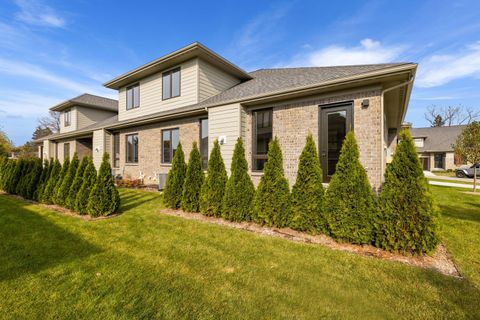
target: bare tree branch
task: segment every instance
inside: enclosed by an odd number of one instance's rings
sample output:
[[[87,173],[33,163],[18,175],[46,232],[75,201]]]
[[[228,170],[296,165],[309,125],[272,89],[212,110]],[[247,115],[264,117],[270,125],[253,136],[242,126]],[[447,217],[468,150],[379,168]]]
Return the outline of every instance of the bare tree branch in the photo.
[[[41,118],[38,120],[39,126],[40,127],[45,129],[49,129],[54,133],[59,132],[60,128],[60,113],[58,112],[53,111],[49,111],[49,115]]]

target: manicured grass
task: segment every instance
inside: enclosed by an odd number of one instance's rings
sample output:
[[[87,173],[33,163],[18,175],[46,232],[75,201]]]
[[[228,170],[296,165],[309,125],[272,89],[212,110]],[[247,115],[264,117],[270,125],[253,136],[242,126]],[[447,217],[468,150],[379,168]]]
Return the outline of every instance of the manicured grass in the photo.
[[[382,260],[336,251],[322,247],[262,236],[211,224],[158,214],[162,206],[161,197],[155,193],[121,190],[123,215],[111,219],[87,221],[53,212],[37,205],[25,202],[0,194],[0,318],[66,318],[109,319],[156,318],[259,319],[378,318],[429,319],[440,318],[480,318],[480,197],[465,195],[452,188],[431,187],[443,211],[443,238],[467,278],[460,280],[431,271]]]
[[[455,177],[455,172],[441,171],[433,171],[434,174],[438,176],[442,176]]]

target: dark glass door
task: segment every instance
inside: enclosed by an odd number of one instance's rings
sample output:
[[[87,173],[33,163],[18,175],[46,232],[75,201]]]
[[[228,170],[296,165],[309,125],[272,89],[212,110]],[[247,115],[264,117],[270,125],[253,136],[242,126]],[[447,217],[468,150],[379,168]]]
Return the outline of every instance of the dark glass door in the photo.
[[[339,105],[321,107],[320,118],[320,126],[319,130],[320,138],[320,151],[321,161],[324,179],[324,182],[329,182],[335,171],[337,162],[339,158],[342,145],[347,132],[352,129],[352,104],[350,103]]]

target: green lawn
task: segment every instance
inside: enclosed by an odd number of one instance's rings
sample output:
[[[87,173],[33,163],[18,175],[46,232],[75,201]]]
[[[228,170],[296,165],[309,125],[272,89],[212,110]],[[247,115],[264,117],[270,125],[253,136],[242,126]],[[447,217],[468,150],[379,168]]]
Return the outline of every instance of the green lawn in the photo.
[[[433,175],[434,174],[438,176],[444,176],[451,177],[455,177],[455,173],[454,171],[448,172],[450,171],[433,171]]]
[[[432,187],[443,213],[443,238],[465,276],[463,281],[432,271],[301,243],[263,236],[240,230],[159,214],[162,204],[161,197],[155,193],[121,190],[123,215],[111,219],[88,221],[61,214],[0,194],[0,318],[22,319],[41,318],[125,319],[138,318],[266,319],[371,318],[437,319],[442,318],[480,318],[480,197],[466,195],[453,188]]]

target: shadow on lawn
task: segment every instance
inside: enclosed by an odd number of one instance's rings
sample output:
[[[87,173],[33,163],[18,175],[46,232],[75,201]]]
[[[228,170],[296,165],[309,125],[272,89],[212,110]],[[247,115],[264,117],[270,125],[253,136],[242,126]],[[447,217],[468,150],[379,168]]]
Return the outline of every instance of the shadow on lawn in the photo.
[[[441,213],[444,217],[455,219],[465,220],[480,223],[480,204],[471,202],[465,204],[469,206],[468,208],[451,205],[440,205]]]
[[[121,194],[121,203],[120,212],[123,213],[130,210],[140,206],[146,203],[156,200],[160,200],[160,193],[150,192],[140,192],[136,193],[130,192],[125,192]]]
[[[89,243],[80,237],[59,227],[37,213],[27,208],[28,203],[10,198],[4,195],[0,195],[0,200],[2,204],[0,211],[0,262],[0,281],[13,279],[27,273],[35,273],[56,265],[83,258],[101,251],[99,248]]]

